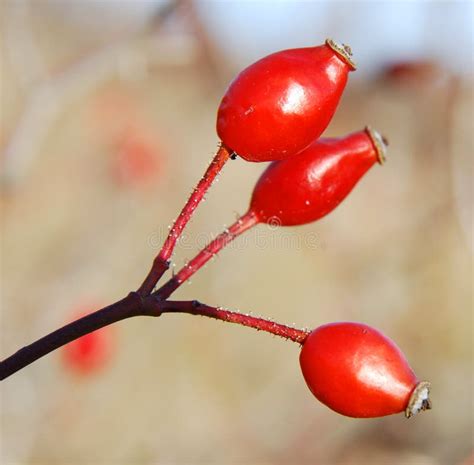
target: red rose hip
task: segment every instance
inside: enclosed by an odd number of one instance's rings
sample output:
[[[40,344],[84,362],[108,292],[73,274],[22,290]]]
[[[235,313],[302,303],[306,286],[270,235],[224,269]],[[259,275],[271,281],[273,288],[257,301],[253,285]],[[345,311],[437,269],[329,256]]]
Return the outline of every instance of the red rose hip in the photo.
[[[260,222],[284,225],[285,226],[305,224],[317,220],[332,211],[346,197],[361,178],[376,162],[384,163],[386,147],[384,140],[375,130],[367,129],[354,133],[342,138],[318,139],[299,154],[289,159],[274,162],[263,172],[254,189],[251,200],[250,209],[258,218]]]
[[[349,47],[339,45],[328,39],[324,45],[313,47],[285,50],[267,56],[254,63],[240,73],[229,86],[219,106],[217,117],[217,133],[225,146],[247,160],[257,162],[278,160],[287,158],[299,152],[320,136],[329,123],[335,111],[346,84],[349,72],[355,69]]]
[[[343,415],[359,418],[379,417],[402,412],[408,417],[432,407],[429,398],[429,383],[419,381],[409,365],[405,357],[395,343],[378,331],[364,324],[358,323],[343,322],[324,325],[312,331],[304,341],[300,356],[300,363],[303,375],[309,388],[316,398],[333,410]]]

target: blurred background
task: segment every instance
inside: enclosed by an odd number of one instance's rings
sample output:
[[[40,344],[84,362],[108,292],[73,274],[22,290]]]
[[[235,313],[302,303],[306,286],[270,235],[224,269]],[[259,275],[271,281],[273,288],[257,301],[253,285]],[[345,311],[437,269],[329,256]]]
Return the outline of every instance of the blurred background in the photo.
[[[387,165],[374,167],[342,205],[322,221],[303,227],[278,229],[262,226],[237,240],[176,294],[309,328],[332,321],[353,320],[373,325],[398,342],[420,378],[431,380],[434,409],[407,421],[402,415],[373,420],[354,420],[337,415],[313,399],[300,374],[297,345],[241,327],[184,315],[125,321],[72,350],[57,351],[7,380],[1,387],[1,464],[190,464],[439,465],[472,463],[472,252],[473,3],[469,2],[351,2],[329,1],[301,2],[4,0],[0,6],[1,102],[0,164],[1,180],[1,353],[3,357],[70,320],[118,299],[141,282],[176,215],[216,149],[215,112],[225,88],[239,70],[261,56],[280,49],[321,44],[327,36],[351,45],[359,69],[352,75],[337,113],[325,135],[341,136],[370,124],[390,140]],[[265,166],[238,161],[230,162],[196,214],[173,258],[177,268],[246,209],[251,189]]]

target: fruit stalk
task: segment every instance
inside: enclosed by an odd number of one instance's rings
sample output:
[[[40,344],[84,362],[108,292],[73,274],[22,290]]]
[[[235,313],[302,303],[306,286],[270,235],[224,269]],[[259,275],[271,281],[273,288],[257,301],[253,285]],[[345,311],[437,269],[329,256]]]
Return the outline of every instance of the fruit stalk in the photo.
[[[137,292],[141,295],[147,295],[151,293],[159,280],[169,267],[169,262],[177,242],[195,210],[231,155],[228,149],[222,143],[206,171],[189,198],[173,225],[159,253],[154,260],[152,268],[139,288]]]
[[[203,316],[256,329],[258,331],[264,331],[302,345],[309,333],[304,330],[294,328],[259,317],[254,316],[224,309],[220,307],[214,307],[195,301],[170,301],[164,302],[160,313],[187,313],[193,315]]]
[[[201,268],[214,256],[220,252],[223,248],[240,235],[254,226],[258,223],[258,217],[251,211],[249,211],[238,219],[234,224],[227,228],[205,247],[174,276],[155,293],[163,300],[167,299],[172,293]]]

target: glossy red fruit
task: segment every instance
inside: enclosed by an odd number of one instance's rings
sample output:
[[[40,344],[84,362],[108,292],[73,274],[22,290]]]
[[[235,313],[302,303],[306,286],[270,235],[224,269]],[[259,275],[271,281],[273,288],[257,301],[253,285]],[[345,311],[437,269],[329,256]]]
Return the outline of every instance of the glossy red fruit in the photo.
[[[256,214],[260,222],[283,225],[300,225],[314,221],[329,213],[348,195],[359,180],[377,161],[383,164],[386,147],[384,140],[376,131],[367,128],[343,138],[317,140],[299,154],[289,159],[274,162],[263,172],[254,189],[251,200],[250,210]]]
[[[300,363],[303,375],[308,386],[317,399],[336,412],[347,416],[360,418],[377,417],[403,412],[409,417],[423,410],[431,408],[429,397],[429,383],[419,381],[402,353],[395,343],[378,331],[364,324],[358,323],[343,322],[324,325],[312,331],[304,342],[300,356]]]
[[[225,146],[247,160],[259,162],[285,159],[299,152],[320,136],[329,123],[335,111],[347,81],[348,73],[356,68],[352,61],[349,47],[339,45],[329,39],[321,46],[280,51],[263,58],[242,71],[229,86],[219,106],[217,117],[217,133]]]
[[[67,369],[81,376],[86,376],[98,373],[106,367],[110,362],[115,351],[115,332],[113,327],[107,326],[79,338],[62,347],[61,352],[63,362]],[[77,319],[86,315],[88,313],[79,313],[74,317]]]

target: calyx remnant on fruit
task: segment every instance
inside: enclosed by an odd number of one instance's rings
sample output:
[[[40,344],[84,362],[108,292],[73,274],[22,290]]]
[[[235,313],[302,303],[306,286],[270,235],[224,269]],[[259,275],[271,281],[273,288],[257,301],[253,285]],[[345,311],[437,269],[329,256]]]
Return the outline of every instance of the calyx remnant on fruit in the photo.
[[[409,418],[415,415],[421,411],[429,410],[433,407],[430,398],[429,400],[430,387],[430,383],[426,381],[421,381],[415,388],[409,400],[405,413],[406,418]]]
[[[358,65],[353,61],[352,56],[352,52],[351,47],[345,44],[340,44],[332,39],[328,38],[325,42],[328,46],[338,54],[342,59],[344,61],[353,69],[351,70],[356,70]]]
[[[373,129],[369,126],[366,126],[365,130],[371,139],[377,153],[377,159],[379,164],[383,165],[386,161],[386,155],[388,143],[387,139],[377,131]]]

